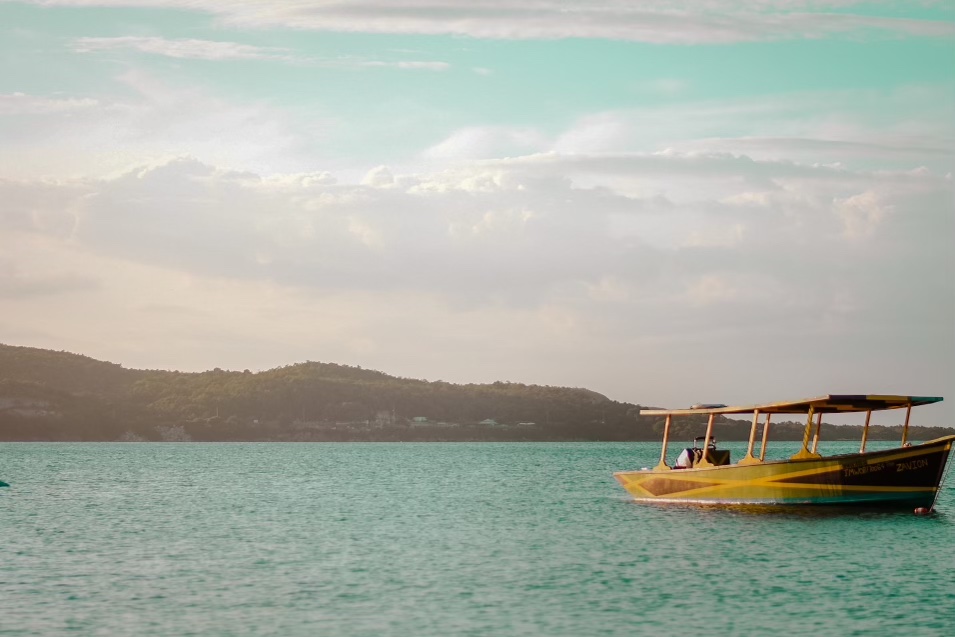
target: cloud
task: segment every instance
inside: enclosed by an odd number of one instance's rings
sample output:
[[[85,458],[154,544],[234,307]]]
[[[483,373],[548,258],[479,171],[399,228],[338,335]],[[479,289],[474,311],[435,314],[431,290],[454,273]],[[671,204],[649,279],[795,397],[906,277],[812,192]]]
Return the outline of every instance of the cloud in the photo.
[[[289,61],[295,59],[286,49],[254,46],[231,42],[190,39],[170,39],[155,37],[122,36],[124,37],[86,37],[73,40],[73,50],[82,53],[98,51],[130,50],[180,59],[194,59],[219,61],[228,60],[272,60]]]
[[[572,155],[553,153],[459,163],[434,172],[407,173],[384,166],[372,169],[362,183],[351,183],[325,171],[272,175],[238,172],[187,156],[138,166],[106,178],[0,181],[0,231],[0,293],[6,299],[1,331],[33,345],[76,348],[130,365],[257,367],[310,358],[373,366],[398,374],[469,381],[500,378],[588,386],[627,398],[637,377],[641,394],[664,395],[677,380],[735,400],[733,382],[771,394],[780,378],[812,377],[786,389],[797,394],[848,390],[844,375],[867,387],[876,383],[879,358],[929,391],[952,373],[953,321],[951,180],[930,171],[859,171],[719,154]],[[764,378],[767,360],[781,361],[785,371]],[[169,343],[161,353],[143,345],[152,342]],[[719,185],[706,196],[706,182]]]
[[[34,0],[44,6],[90,6],[163,7],[207,12],[236,28],[286,28],[323,31],[471,36],[478,38],[513,39],[599,38],[673,44],[712,44],[852,35],[859,37],[925,37],[948,38],[955,34],[955,26],[951,22],[897,17],[878,3],[837,0],[805,0],[797,2],[768,3],[763,0],[694,2],[690,0],[633,3],[623,0],[613,0],[599,4],[541,0],[529,6],[517,6],[506,0],[485,0],[465,6],[455,0],[432,0],[408,2],[377,0],[357,0],[349,2],[274,0]]]
[[[70,182],[3,182],[3,200],[17,202],[0,217],[9,230],[62,237],[97,252],[204,275],[273,280],[314,289],[403,289],[481,303],[535,304],[560,290],[607,280],[630,281],[639,273],[644,286],[653,261],[663,255],[708,254],[707,260],[676,259],[688,276],[697,276],[697,266],[761,269],[739,253],[768,254],[786,247],[819,255],[827,251],[891,245],[898,237],[891,211],[933,193],[951,192],[951,183],[931,173],[872,174],[723,155],[683,155],[671,153],[627,156],[564,156],[553,154],[473,163],[435,173],[397,175],[384,165],[371,171],[361,184],[340,184],[328,174],[267,177],[219,168],[188,157],[137,168],[111,178]],[[673,182],[673,189],[700,190],[699,185],[714,180],[725,197],[688,199],[632,196],[615,186],[620,180]],[[944,214],[934,203],[923,212],[930,226]]]
[[[273,61],[316,66],[358,68],[385,68],[405,70],[447,71],[451,64],[439,61],[397,61],[334,59],[295,55],[288,49],[277,47],[262,47],[233,42],[192,39],[170,39],[158,37],[122,36],[118,37],[87,37],[75,39],[72,44],[73,51],[80,53],[89,53],[103,51],[131,51],[173,58],[213,61]]]
[[[912,167],[913,161],[942,172],[955,168],[955,125],[950,115],[955,106],[949,86],[909,85],[886,91],[864,90],[818,91],[766,96],[752,99],[688,101],[659,107],[624,109],[587,114],[540,147],[564,153],[629,153],[635,149],[652,150],[670,149],[683,153],[743,155],[762,160],[793,161],[805,164],[831,164],[863,169]],[[875,112],[867,106],[873,103],[881,105]]]
[[[934,139],[909,139],[885,140],[878,142],[830,139],[782,137],[740,137],[738,138],[715,138],[692,140],[693,147],[711,152],[723,152],[742,151],[752,155],[764,157],[772,155],[777,156],[815,158],[836,156],[841,157],[859,157],[870,158],[877,157],[881,160],[892,158],[904,158],[909,161],[927,158],[952,158],[955,151]]]
[[[29,95],[19,92],[9,94],[0,94],[0,115],[6,116],[13,115],[58,115],[73,112],[80,112],[92,110],[100,105],[100,101],[89,98],[54,98],[41,96]]]
[[[376,188],[385,188],[395,185],[395,179],[389,168],[385,166],[379,166],[369,172],[362,181],[362,184]]]
[[[867,191],[835,202],[834,206],[837,213],[843,220],[845,227],[845,235],[851,240],[859,240],[871,236],[877,231],[878,227],[892,211],[891,207],[884,204],[876,193]]]
[[[500,126],[498,127],[487,126],[483,127],[470,127],[458,130],[437,144],[429,148],[423,153],[424,157],[431,159],[489,159],[503,156],[520,155],[547,149],[550,144],[544,135],[532,129],[518,129]]]
[[[309,112],[308,121],[298,123],[293,114],[275,107],[266,100],[234,104],[199,87],[176,85],[160,80],[148,73],[133,69],[116,77],[125,94],[121,97],[49,97],[19,94],[0,96],[0,114],[8,118],[2,137],[7,151],[0,158],[0,174],[12,177],[28,177],[38,175],[105,174],[128,167],[130,163],[160,159],[182,153],[201,155],[216,163],[240,166],[252,165],[264,170],[281,170],[304,164],[300,159],[321,137],[329,121]]]
[[[94,278],[67,272],[49,273],[24,272],[11,258],[0,259],[0,298],[9,299],[29,299],[34,297],[71,295],[80,294],[96,288],[98,284]]]
[[[395,68],[403,70],[410,70],[445,71],[451,68],[450,64],[438,61],[400,61],[394,62],[374,61],[360,62],[360,66],[368,67],[391,68]]]
[[[683,80],[675,78],[661,78],[642,84],[640,88],[650,93],[672,97],[684,92],[687,90],[688,86],[687,82]]]

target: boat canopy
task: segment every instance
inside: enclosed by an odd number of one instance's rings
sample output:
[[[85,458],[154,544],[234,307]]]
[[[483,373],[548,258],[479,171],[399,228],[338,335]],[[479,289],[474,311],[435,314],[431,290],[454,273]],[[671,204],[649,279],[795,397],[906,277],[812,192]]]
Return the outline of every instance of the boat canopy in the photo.
[[[698,407],[686,409],[641,409],[640,415],[647,416],[716,414],[741,414],[758,412],[762,414],[807,414],[811,411],[817,414],[824,413],[844,413],[889,410],[929,404],[943,401],[942,397],[884,395],[826,395],[818,397],[792,401],[788,401],[749,406],[702,405]]]

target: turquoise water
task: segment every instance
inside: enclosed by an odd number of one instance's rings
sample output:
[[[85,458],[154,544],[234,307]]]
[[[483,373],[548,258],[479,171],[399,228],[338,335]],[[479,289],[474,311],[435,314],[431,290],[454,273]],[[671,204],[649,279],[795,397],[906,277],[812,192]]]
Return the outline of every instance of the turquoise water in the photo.
[[[21,443],[0,445],[0,477],[12,486],[0,490],[0,635],[116,635],[545,636],[634,635],[704,631],[708,634],[921,635],[955,635],[955,488],[948,484],[932,517],[893,512],[846,515],[791,513],[760,514],[634,504],[610,476],[613,471],[655,464],[659,446],[645,443],[327,443],[257,444],[129,443]],[[855,443],[831,443],[822,452],[851,452]],[[794,446],[777,446],[783,456]]]

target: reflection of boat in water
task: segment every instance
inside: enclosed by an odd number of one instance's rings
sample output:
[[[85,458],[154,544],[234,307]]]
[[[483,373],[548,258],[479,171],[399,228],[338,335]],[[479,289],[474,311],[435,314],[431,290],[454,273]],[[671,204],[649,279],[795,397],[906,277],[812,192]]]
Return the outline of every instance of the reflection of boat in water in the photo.
[[[641,416],[666,416],[660,463],[651,469],[618,472],[613,475],[637,501],[691,503],[725,505],[862,505],[884,508],[929,508],[934,505],[955,435],[915,445],[907,443],[911,407],[942,401],[937,397],[854,395],[827,395],[818,398],[745,407],[727,407],[723,405],[703,405],[688,409],[663,410],[653,409],[641,410]],[[866,412],[860,453],[824,457],[817,452],[823,414]],[[807,414],[807,420],[801,449],[788,460],[764,460],[772,414]],[[731,464],[729,451],[716,449],[712,426],[716,415],[752,414],[753,418],[746,455],[735,464]],[[900,448],[870,452],[865,450],[871,412],[891,409],[906,409]],[[670,425],[674,416],[708,414],[709,418],[702,444],[684,451],[672,468],[666,461]],[[759,421],[765,415],[761,448],[758,455],[753,455]]]

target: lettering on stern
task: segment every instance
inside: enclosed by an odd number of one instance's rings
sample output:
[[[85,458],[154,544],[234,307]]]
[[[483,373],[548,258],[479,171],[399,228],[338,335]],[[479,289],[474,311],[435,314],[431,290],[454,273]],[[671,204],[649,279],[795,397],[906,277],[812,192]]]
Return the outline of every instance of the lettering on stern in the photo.
[[[914,470],[924,468],[929,466],[929,460],[923,458],[897,463],[897,472]]]
[[[867,464],[862,464],[844,467],[843,473],[844,477],[851,477],[864,475],[881,472],[896,464],[892,462],[879,462],[881,463]]]
[[[892,461],[880,462],[872,464],[859,464],[845,467],[843,470],[843,476],[847,478],[877,473],[885,471],[892,472],[904,472],[927,468],[930,464],[929,460],[925,458],[912,459],[912,460],[896,462]]]

